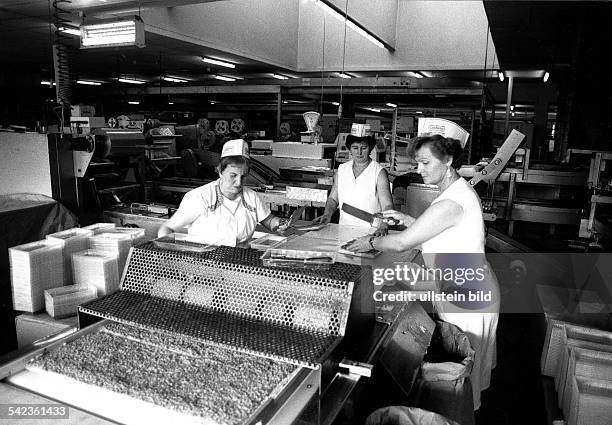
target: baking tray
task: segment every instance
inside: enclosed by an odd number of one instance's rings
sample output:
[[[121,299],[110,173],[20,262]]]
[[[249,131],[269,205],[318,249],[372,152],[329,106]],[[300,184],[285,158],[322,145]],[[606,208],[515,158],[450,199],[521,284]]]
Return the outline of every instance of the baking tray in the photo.
[[[264,266],[276,267],[293,268],[316,270],[329,270],[336,261],[336,254],[327,252],[287,250],[278,248],[269,248],[261,257]]]
[[[188,252],[201,253],[211,251],[217,248],[217,246],[208,244],[203,244],[187,240],[185,236],[180,236],[176,234],[166,236],[153,240],[152,242],[155,247],[162,248],[174,251]]]
[[[121,353],[114,350],[90,350],[89,360],[80,362],[81,356],[87,357],[82,350],[72,349],[75,368],[63,367],[68,373],[41,367],[41,360],[52,355],[63,359],[62,353],[54,354],[59,350],[65,350],[69,344],[88,345],[84,340],[95,338],[109,326],[118,326],[107,320],[98,323],[52,343],[27,360],[22,370],[6,379],[10,384],[41,394],[119,423],[130,424],[150,423],[155,424],[173,423],[194,424],[255,424],[280,414],[285,400],[295,391],[307,390],[316,393],[320,385],[320,370],[310,370],[298,367],[277,365],[275,382],[267,382],[265,391],[254,394],[248,387],[259,387],[248,377],[260,369],[265,372],[265,364],[278,362],[228,350],[229,358],[236,355],[250,360],[246,363],[236,359],[226,366],[223,361],[223,351],[217,347],[195,346],[198,342],[178,340],[170,334],[160,334],[156,340],[143,339],[139,341],[129,333],[123,338],[122,349],[141,360],[126,359],[134,365],[129,371],[121,369]],[[194,409],[181,409],[176,394],[188,379],[180,376],[188,372],[189,367],[198,369],[211,383],[210,388],[188,393],[185,402],[192,404],[199,397],[206,396],[198,405],[205,409],[202,415],[194,414]],[[242,394],[247,393],[253,402],[249,408],[240,412],[230,406],[236,401],[228,398],[235,392]],[[210,414],[225,409],[229,414],[226,421]],[[213,355],[198,358],[198,350],[212,350]],[[144,384],[148,390],[141,394],[134,388]],[[232,381],[240,381],[244,376],[244,387],[232,385]],[[182,361],[164,362],[163,357],[173,359],[181,357]],[[291,413],[297,414],[302,409],[294,405]],[[158,370],[166,367],[175,372],[167,373]],[[197,367],[197,362],[204,362],[208,367]],[[225,371],[223,376],[215,377],[216,373]],[[108,367],[99,367],[104,362],[108,362]],[[178,385],[165,385],[175,380]],[[160,345],[160,341],[166,341],[168,345]],[[142,376],[150,376],[143,383]],[[197,351],[190,352],[192,345]],[[176,395],[166,398],[167,393]]]
[[[266,235],[256,239],[250,242],[249,246],[254,249],[262,251],[265,251],[270,248],[274,247],[287,239],[287,237],[273,234],[266,234]]]

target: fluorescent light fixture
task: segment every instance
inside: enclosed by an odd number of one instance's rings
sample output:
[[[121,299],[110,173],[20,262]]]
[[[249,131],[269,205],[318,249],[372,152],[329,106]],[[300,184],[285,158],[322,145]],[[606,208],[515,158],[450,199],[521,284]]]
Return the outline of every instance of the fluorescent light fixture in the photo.
[[[181,83],[185,83],[189,82],[189,80],[173,77],[168,76],[164,76],[163,75],[162,80],[169,82]]]
[[[223,81],[232,82],[237,80],[234,78],[229,77],[220,75],[213,75],[213,78]]]
[[[138,80],[130,78],[120,77],[122,78],[118,78],[118,82],[132,84],[144,84],[145,82],[146,81]]]
[[[502,71],[498,71],[498,77],[501,82],[503,82],[505,78],[504,72]]]
[[[169,100],[168,105],[174,105],[174,102],[170,102]]]
[[[415,111],[416,114],[421,114],[424,112],[420,111]]]
[[[57,28],[60,32],[62,32],[73,35],[79,36],[81,35],[81,31],[79,28],[66,26],[61,26]]]
[[[386,105],[392,108],[396,108],[397,106],[397,104],[391,103],[386,103]]]
[[[337,72],[336,75],[341,78],[345,79],[349,79],[353,77],[352,76],[348,74],[340,72]]]
[[[345,19],[344,15],[341,14],[322,1],[318,0],[316,0],[316,2],[317,6],[334,18],[339,21],[343,23]]]
[[[84,80],[77,80],[77,84],[86,85],[99,86],[103,84],[101,82]]]
[[[128,101],[128,104],[134,105],[138,105],[141,103],[138,101]]]
[[[547,82],[550,76],[550,74],[547,70],[544,74],[543,78],[543,82]]]
[[[359,34],[375,45],[380,48],[385,48],[384,44],[374,37],[364,29],[359,26],[351,20],[349,18],[347,21],[347,26],[352,29]]]
[[[282,75],[273,73],[271,76],[276,79],[283,80],[288,80],[289,78],[289,77]]]
[[[385,48],[386,46],[375,36],[360,25],[350,17],[345,17],[345,15],[339,11],[322,0],[316,0],[316,5],[320,8],[335,19],[342,23],[346,21],[346,25],[353,30],[380,48]]]
[[[204,62],[229,68],[235,68],[235,64],[215,59],[205,57],[201,60],[204,61]]]
[[[377,113],[381,112],[381,110],[377,108],[373,108],[369,107],[368,108],[364,108],[373,112],[379,112]]]
[[[116,20],[107,20],[100,23],[84,25],[80,26],[81,32],[81,48],[90,48],[116,46],[136,46],[141,48],[145,46],[144,33],[144,23],[137,15],[126,19]]]
[[[48,81],[44,80],[40,82],[41,85],[45,85],[51,87],[51,86],[55,86],[56,84],[56,83],[52,81]]]
[[[410,77],[417,78],[419,79],[424,78],[423,75],[422,75],[417,72],[408,71],[407,74]]]
[[[287,104],[290,103],[286,100],[282,101],[283,104]]]
[[[216,102],[211,100],[211,101],[208,102],[212,105],[216,104]]]
[[[332,102],[332,105],[336,106],[340,106],[340,103],[338,102]]]

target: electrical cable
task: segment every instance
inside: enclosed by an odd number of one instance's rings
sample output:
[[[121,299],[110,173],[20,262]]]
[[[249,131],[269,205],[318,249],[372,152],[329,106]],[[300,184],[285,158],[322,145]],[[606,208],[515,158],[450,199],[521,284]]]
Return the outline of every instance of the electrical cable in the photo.
[[[348,6],[349,0],[346,0],[345,5],[344,33],[343,45],[342,66],[342,74],[344,74],[345,66],[346,42],[347,27],[348,13]],[[342,116],[343,89],[343,78],[341,78],[340,85],[340,104],[338,108],[338,118],[340,119]]]

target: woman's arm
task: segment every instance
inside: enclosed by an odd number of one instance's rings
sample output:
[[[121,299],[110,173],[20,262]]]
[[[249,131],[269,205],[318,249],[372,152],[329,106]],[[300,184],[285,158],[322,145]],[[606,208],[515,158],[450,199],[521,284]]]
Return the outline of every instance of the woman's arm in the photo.
[[[415,247],[439,234],[445,230],[457,224],[463,212],[462,207],[456,202],[449,200],[443,200],[432,205],[406,229],[400,233],[372,239],[372,245],[376,250],[385,251],[405,251]],[[355,240],[347,249],[358,252],[364,252],[371,249],[368,236]]]
[[[436,236],[445,230],[457,224],[463,212],[462,207],[456,202],[449,200],[443,200],[430,206],[415,220],[413,224],[399,234],[390,235],[383,238],[379,238],[373,242],[377,250],[386,251],[404,251],[412,248]]]
[[[326,224],[330,222],[332,216],[338,207],[339,203],[338,192],[337,184],[338,186],[338,174],[337,171],[334,175],[334,180],[332,188],[326,202],[324,213],[320,216],[314,219],[312,223],[321,223]]]
[[[376,185],[376,193],[377,199],[382,211],[389,210],[393,208],[393,204],[388,177],[386,170],[382,169],[379,173],[377,178]],[[384,220],[380,220],[378,227],[374,234],[374,235],[378,236],[382,236],[387,235],[389,226]]]
[[[381,211],[384,211],[393,209],[393,203],[387,171],[384,169],[382,169],[379,174],[376,184],[377,184],[377,188],[376,192],[380,207],[381,207]]]
[[[204,209],[203,205],[199,205],[194,196],[190,191],[184,197],[180,204],[178,209],[171,218],[164,223],[158,230],[158,238],[175,232],[180,229],[193,223]]]

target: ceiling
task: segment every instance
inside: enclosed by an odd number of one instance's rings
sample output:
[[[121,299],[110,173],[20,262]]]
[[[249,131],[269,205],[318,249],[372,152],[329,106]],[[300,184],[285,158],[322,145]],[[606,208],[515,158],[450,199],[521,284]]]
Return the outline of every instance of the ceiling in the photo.
[[[540,69],[557,65],[563,66],[571,62],[571,49],[584,17],[589,15],[588,4],[593,3],[605,7],[601,2],[546,2],[485,0],[484,3],[497,53],[503,69]],[[226,52],[219,52],[197,45],[150,33],[146,33],[146,49],[133,48],[82,50],[78,49],[78,36],[69,36],[68,43],[74,47],[78,74],[82,78],[110,79],[118,73],[137,74],[154,77],[159,75],[160,70],[168,74],[177,74],[196,79],[205,79],[206,72],[215,72],[215,68],[207,70],[193,58],[221,53],[223,57],[233,58]],[[45,72],[52,66],[51,45],[54,27],[49,24],[54,21],[52,2],[48,0],[3,0],[0,6],[0,54],[7,63],[27,67],[33,71]],[[80,20],[79,12],[88,16],[103,17],[115,12],[123,13],[149,7],[168,7],[205,1],[183,0],[160,1],[156,0],[72,0],[72,3],[59,3],[68,12],[64,15],[76,23]],[[240,72],[242,76],[258,78],[269,72],[279,72],[278,67],[246,58],[236,58],[241,62]],[[482,80],[483,72],[478,70],[457,70],[430,74],[435,76]],[[361,72],[354,75],[358,77],[378,75],[385,76],[401,76],[402,72]]]
[[[581,46],[579,42],[595,16],[610,17],[611,2],[526,1],[483,0],[501,70],[551,69],[551,81],[575,69],[580,59]],[[66,41],[73,49],[72,71],[81,79],[111,82],[119,75],[137,75],[146,79],[154,86],[162,75],[186,77],[195,85],[213,83],[211,74],[238,75],[245,79],[244,84],[279,83],[270,78],[270,73],[284,73],[296,77],[340,78],[334,73],[297,73],[262,62],[147,32],[145,49],[133,47],[90,49],[79,49],[78,36],[67,36]],[[52,45],[54,26],[52,0],[3,0],[0,4],[0,49],[4,72],[33,74],[34,78],[53,79]],[[105,17],[112,13],[138,12],[139,8],[175,6],[205,1],[183,0],[72,0],[72,3],[59,3],[68,10],[65,16],[77,23],[81,18],[78,13],[84,12],[88,17]],[[426,76],[493,83],[498,75],[495,71],[471,70],[452,70],[448,71],[429,71]],[[241,64],[238,71],[204,64],[198,59],[205,55],[226,57]],[[355,77],[406,77],[406,71],[378,71],[350,73]],[[607,53],[609,44],[605,44],[601,37],[591,36],[589,49]],[[384,95],[377,102],[390,101]],[[445,103],[445,99],[438,99],[434,102]]]

